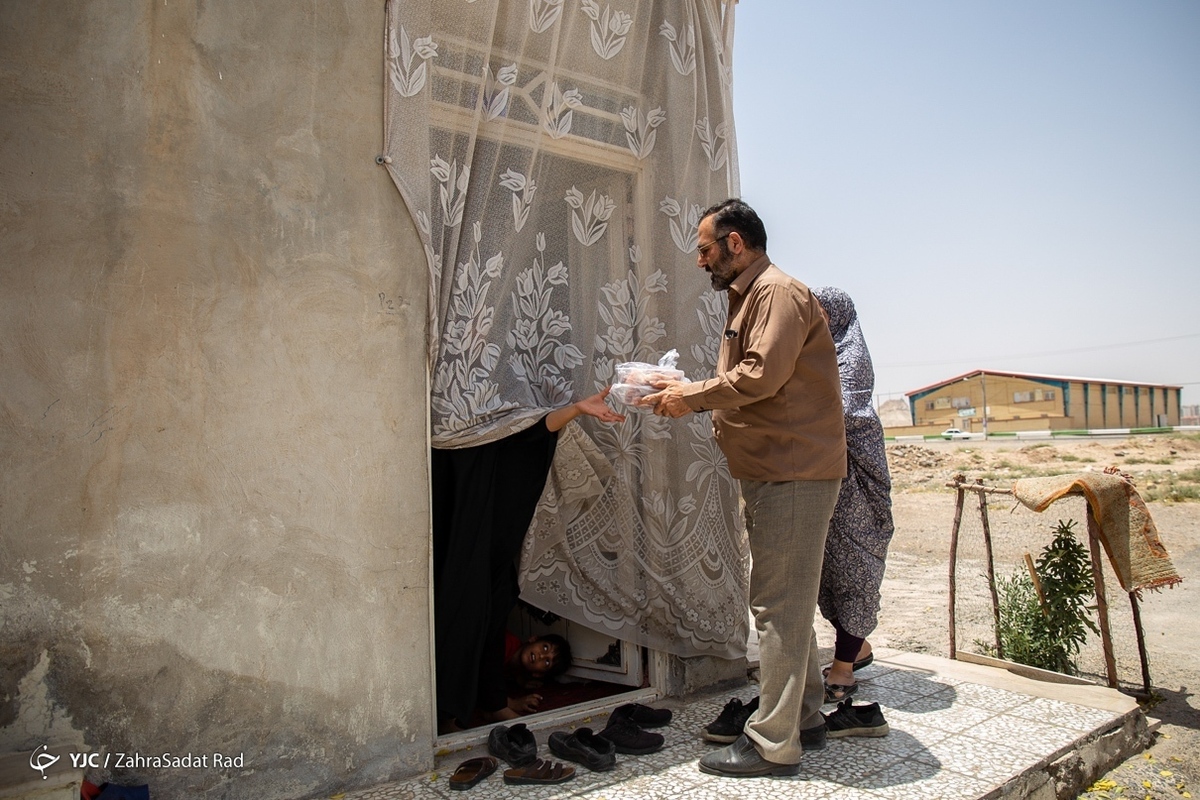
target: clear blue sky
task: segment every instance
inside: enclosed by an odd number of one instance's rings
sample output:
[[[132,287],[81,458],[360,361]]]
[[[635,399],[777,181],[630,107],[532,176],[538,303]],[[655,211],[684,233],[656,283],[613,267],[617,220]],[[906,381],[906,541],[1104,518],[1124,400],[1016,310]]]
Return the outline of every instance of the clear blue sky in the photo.
[[[1200,403],[1200,0],[742,0],[735,10],[734,97],[742,196],[763,215],[773,261],[811,286],[838,285],[853,295],[876,368],[876,392],[885,399],[976,368],[1184,385],[1183,403]]]

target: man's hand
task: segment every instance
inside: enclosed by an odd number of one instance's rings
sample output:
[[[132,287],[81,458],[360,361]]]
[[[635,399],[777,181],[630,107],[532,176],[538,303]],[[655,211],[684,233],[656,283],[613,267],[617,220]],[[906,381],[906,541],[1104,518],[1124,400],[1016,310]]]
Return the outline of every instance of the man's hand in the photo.
[[[656,415],[677,418],[693,412],[689,405],[683,400],[682,389],[685,384],[678,381],[669,381],[655,385],[660,391],[642,398],[639,404],[643,406],[652,407]]]

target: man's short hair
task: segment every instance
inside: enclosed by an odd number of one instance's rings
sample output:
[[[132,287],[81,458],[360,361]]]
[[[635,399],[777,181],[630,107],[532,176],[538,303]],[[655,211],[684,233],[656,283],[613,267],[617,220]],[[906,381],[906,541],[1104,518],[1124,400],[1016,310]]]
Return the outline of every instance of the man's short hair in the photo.
[[[752,208],[739,198],[730,198],[712,206],[702,212],[701,219],[714,215],[714,229],[719,236],[734,231],[738,232],[747,247],[752,250],[766,252],[767,236],[763,222]]]

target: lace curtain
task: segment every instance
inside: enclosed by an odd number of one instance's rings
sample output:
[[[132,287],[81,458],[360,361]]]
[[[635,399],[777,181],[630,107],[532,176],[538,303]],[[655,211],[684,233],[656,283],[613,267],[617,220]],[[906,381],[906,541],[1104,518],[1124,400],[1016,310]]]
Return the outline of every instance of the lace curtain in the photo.
[[[694,379],[712,375],[726,306],[695,266],[696,226],[701,208],[737,192],[737,169],[730,93],[733,5],[730,0],[436,0],[389,0],[386,36],[385,163],[413,216],[425,246],[424,262],[405,266],[430,270],[429,347],[433,446],[455,449],[496,440],[532,424],[549,411],[611,384],[618,362],[656,360],[670,348],[681,352],[679,367]],[[742,655],[746,637],[746,547],[733,483],[713,439],[707,414],[675,422],[632,410],[625,423],[609,427],[586,420],[566,427],[521,560],[522,596],[535,605],[627,641],[682,655]]]

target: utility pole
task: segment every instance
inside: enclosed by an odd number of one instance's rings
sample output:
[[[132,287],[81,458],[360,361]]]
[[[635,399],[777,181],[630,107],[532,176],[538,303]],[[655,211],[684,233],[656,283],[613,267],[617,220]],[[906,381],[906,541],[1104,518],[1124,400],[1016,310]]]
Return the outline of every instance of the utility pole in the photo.
[[[988,409],[986,395],[986,375],[984,371],[980,371],[983,411],[983,418],[982,429],[985,441],[987,439],[988,431]]]

